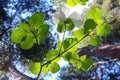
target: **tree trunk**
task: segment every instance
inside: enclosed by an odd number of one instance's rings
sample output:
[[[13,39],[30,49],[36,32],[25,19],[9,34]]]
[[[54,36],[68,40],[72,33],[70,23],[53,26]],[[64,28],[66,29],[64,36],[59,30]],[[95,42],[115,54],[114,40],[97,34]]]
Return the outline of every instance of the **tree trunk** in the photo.
[[[91,56],[101,58],[110,57],[112,59],[116,59],[114,58],[120,59],[120,44],[116,44],[114,45],[107,45],[95,47],[86,47],[78,49],[79,56],[80,55],[84,55],[85,54],[89,57],[93,57]]]
[[[10,65],[9,65],[8,69],[11,75],[12,79],[13,80],[36,80],[24,74],[17,70],[15,66],[12,64]]]

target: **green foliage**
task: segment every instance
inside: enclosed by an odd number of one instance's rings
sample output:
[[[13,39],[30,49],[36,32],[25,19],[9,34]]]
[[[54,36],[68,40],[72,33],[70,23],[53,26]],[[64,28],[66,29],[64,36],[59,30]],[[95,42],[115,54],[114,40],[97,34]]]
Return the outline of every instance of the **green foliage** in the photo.
[[[93,64],[94,63],[93,59],[90,58],[86,59],[86,60],[82,62],[82,67],[81,67],[83,71],[85,71],[89,70],[89,69]]]
[[[79,4],[84,5],[86,5],[86,2],[89,0],[79,0]]]
[[[41,63],[39,62],[35,62],[35,63],[31,65],[30,70],[33,74],[39,74],[40,69],[41,67]]]
[[[23,49],[29,49],[33,46],[35,42],[34,35],[31,33],[29,33],[24,37],[22,39],[24,38],[25,39],[20,42],[20,47]]]
[[[52,60],[57,57],[59,58],[56,59],[53,61],[57,62],[61,59],[58,57],[59,54],[59,51],[57,50],[52,50],[48,52],[46,56],[46,60],[50,61],[51,60]]]
[[[85,30],[85,32],[87,32],[91,31],[96,28],[96,24],[93,19],[87,19],[85,22],[84,26]]]
[[[64,32],[65,28],[65,26],[64,22],[59,22],[57,29],[58,32],[60,33]]]
[[[45,74],[49,72],[47,71],[51,71],[53,73],[55,73],[59,71],[60,67],[57,62],[59,61],[61,57],[65,60],[69,62],[69,63],[76,64],[78,69],[82,69],[84,71],[90,70],[89,69],[94,62],[93,61],[91,58],[87,58],[87,55],[83,55],[79,57],[79,54],[76,52],[79,47],[79,43],[83,41],[87,36],[87,40],[89,36],[90,37],[89,44],[93,46],[98,46],[100,42],[98,35],[99,36],[105,36],[110,33],[110,25],[105,23],[105,22],[102,18],[102,13],[100,9],[96,7],[92,7],[88,13],[88,20],[87,18],[82,29],[80,29],[73,31],[74,27],[76,27],[72,20],[72,19],[67,18],[67,19],[58,23],[57,27],[57,31],[60,33],[62,33],[68,31],[72,31],[73,33],[73,37],[66,38],[62,41],[58,41],[57,47],[58,48],[54,50],[50,50],[46,55],[45,62],[40,62],[42,63],[36,62],[30,67],[30,71],[34,74],[38,74],[42,72],[41,71],[45,73]],[[24,23],[19,23],[19,27],[14,30],[11,35],[11,40],[12,42],[20,44],[20,47],[23,49],[29,49],[36,43],[39,45],[42,39],[46,38],[49,32],[49,26],[45,24],[44,23],[44,14],[42,13],[35,13],[37,14],[33,14],[28,21],[28,24]],[[75,6],[78,4],[80,4],[85,5],[88,0],[67,0],[67,5],[71,6]]]
[[[62,42],[58,41],[58,50],[60,50],[60,47],[62,52],[68,50],[68,52],[76,51],[78,47],[78,45],[77,43],[74,47],[73,45],[78,42],[77,41],[75,38],[67,38]],[[62,45],[62,46],[61,47],[61,45]],[[71,49],[71,47],[72,47],[72,48]]]
[[[101,19],[97,20],[98,27],[99,26],[103,25],[104,22],[106,22],[102,19]]]
[[[71,63],[77,63],[79,59],[79,57],[78,53],[74,52],[68,52],[63,55],[64,60],[66,60]]]
[[[19,27],[25,31],[25,32],[29,32],[29,25],[25,23],[19,23]]]
[[[99,38],[95,36],[91,37],[89,42],[90,44],[90,45],[94,46],[98,46],[100,42]]]
[[[78,30],[75,31],[73,36],[75,36],[73,37],[77,39],[77,41],[78,41],[84,37],[85,35],[84,30],[82,29]]]
[[[98,22],[100,18],[101,20],[102,16],[102,13],[100,9],[96,7],[94,7],[90,9],[88,13],[88,19],[92,19],[96,22]]]
[[[58,41],[57,46],[58,50],[62,51],[60,52],[64,51],[64,49],[62,45],[62,42],[60,41]]]
[[[86,60],[87,56],[88,55],[83,55],[80,57],[80,61],[82,61],[82,62]]]
[[[79,61],[77,64],[77,69],[79,70],[82,66],[82,62]]]
[[[65,22],[66,26],[66,30],[69,31],[73,30],[75,26],[74,25],[74,24],[71,19],[68,18]]]
[[[98,26],[97,31],[97,35],[101,36],[105,36],[109,34],[111,29],[110,25],[109,24],[105,24],[101,26]]]
[[[36,13],[32,15],[28,21],[31,28],[33,28],[38,29],[44,22],[44,14],[42,13]]]
[[[26,36],[25,34],[27,33],[22,29],[21,28],[17,28],[12,32],[11,37],[11,41],[16,42],[14,43],[18,43],[22,41],[22,38]]]
[[[78,0],[67,0],[66,4],[70,6],[76,6],[78,2]]]
[[[78,44],[76,44],[77,43],[77,40],[73,38],[67,38],[63,41],[63,48],[64,48],[64,50],[68,50],[68,52],[73,52],[76,51],[78,47]],[[66,44],[67,43],[67,45]],[[71,47],[73,47],[71,48]],[[76,44],[76,45],[75,44]],[[68,49],[69,49],[69,50]]]
[[[59,71],[60,67],[58,63],[54,62],[53,62],[48,66],[50,71],[53,73],[55,73]]]
[[[48,66],[46,65],[42,67],[42,72],[44,72],[44,74],[47,74],[49,70]]]
[[[19,27],[14,30],[11,35],[11,41],[17,43],[19,43],[21,48],[24,49],[29,49],[33,47],[34,43],[40,44],[41,40],[47,37],[49,29],[49,26],[44,24],[44,14],[42,13],[35,13],[37,14],[33,14],[28,21],[29,23],[30,24],[23,23],[19,23]]]
[[[66,4],[70,6],[76,6],[77,4],[86,5],[86,2],[89,0],[67,0]]]
[[[69,19],[67,19],[64,21],[59,22],[58,25],[57,30],[59,33],[63,33],[65,30],[69,31],[73,30],[75,26],[74,25],[73,21],[72,20],[68,18]]]
[[[42,39],[47,37],[49,29],[49,26],[47,25],[41,25],[39,29],[38,28],[37,37],[38,44],[40,44],[40,42]]]
[[[81,55],[79,59],[81,60],[77,63],[77,69],[79,70],[82,66],[82,62],[83,62],[87,59],[87,55],[82,55],[82,57]]]

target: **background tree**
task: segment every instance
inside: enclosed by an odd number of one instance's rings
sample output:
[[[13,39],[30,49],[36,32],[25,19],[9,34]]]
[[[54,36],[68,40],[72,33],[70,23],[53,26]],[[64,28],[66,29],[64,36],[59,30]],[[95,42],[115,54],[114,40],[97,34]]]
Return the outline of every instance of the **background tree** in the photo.
[[[79,71],[74,68],[74,66],[72,66],[70,67],[70,71],[68,69],[68,72],[66,71],[62,71],[64,72],[60,74],[64,77],[62,79],[68,80],[66,78],[70,77],[71,75],[73,79],[76,78],[81,80],[82,79],[90,79],[88,78],[97,79],[119,79],[120,74],[119,73],[120,69],[118,68],[120,67],[119,63],[119,44],[120,38],[119,40],[120,36],[119,38],[120,34],[119,33],[120,28],[119,23],[120,20],[119,19],[120,16],[118,15],[120,14],[119,9],[120,5],[119,0],[97,0],[94,4],[93,6],[96,6],[101,8],[103,13],[103,16],[106,22],[111,24],[112,25],[112,29],[110,34],[105,37],[101,37],[101,45],[104,45],[99,47],[94,47],[94,48],[90,46],[83,48],[82,48],[77,51],[81,54],[80,55],[83,53],[88,53],[88,57],[89,56],[95,57],[94,58],[96,62],[96,65],[86,73],[82,71]],[[113,70],[116,65],[117,71],[115,71],[111,70],[112,68]],[[65,75],[68,73],[69,73],[71,72],[75,72],[74,73],[70,75]],[[109,60],[109,59],[113,58],[113,60]],[[112,52],[113,54],[113,55],[111,54]],[[117,44],[118,44],[118,45],[114,45]],[[92,53],[93,50],[93,55]],[[96,58],[97,56],[97,60]],[[115,58],[116,58],[117,58],[116,60]],[[114,58],[115,60],[114,62]],[[114,49],[111,49],[112,48]],[[112,50],[114,51],[111,51]]]
[[[0,29],[0,52],[1,54],[0,61],[2,73],[5,69],[6,73],[8,71],[7,69],[10,65],[6,63],[10,63],[15,64],[12,62],[16,61],[19,62],[19,61],[23,63],[21,64],[27,65],[31,64],[32,60],[33,62],[36,61],[43,60],[45,54],[43,54],[43,50],[45,52],[47,52],[49,49],[54,48],[54,44],[52,43],[54,40],[53,35],[55,34],[50,32],[49,37],[41,42],[41,45],[36,47],[36,44],[32,49],[28,50],[24,50],[20,49],[19,45],[18,44],[16,45],[10,42],[10,38],[11,32],[14,28],[18,27],[18,23],[19,21],[23,21],[26,22],[29,16],[36,12],[44,12],[45,14],[46,19],[46,23],[49,23],[51,26],[51,30],[53,26],[50,21],[50,14],[54,12],[55,10],[52,4],[53,2],[54,1],[49,1],[52,3],[48,4],[49,2],[42,0],[44,1],[31,1],[27,0],[23,1],[19,0],[20,1],[16,1],[10,0],[12,1],[1,0],[0,3]],[[13,68],[16,70],[17,70],[14,66]],[[32,6],[36,5],[35,6],[35,7]],[[4,74],[7,75],[7,73]],[[46,6],[47,4],[47,8]],[[27,14],[29,15],[26,15]]]
[[[1,24],[4,29],[1,29],[1,37],[2,35],[1,40],[2,38],[1,43],[1,54],[2,52],[1,57],[2,55],[1,60],[2,68],[3,70],[7,70],[11,65],[11,64],[9,65],[8,63],[17,59],[19,60],[19,56],[21,58],[24,63],[30,63],[30,61],[41,61],[39,60],[43,59],[40,54],[41,53],[43,54],[44,52],[38,52],[42,50],[46,52],[50,49],[51,49],[51,43],[46,39],[46,41],[41,41],[44,43],[42,44],[37,48],[36,45],[31,49],[29,50],[21,50],[19,47],[19,45],[15,45],[12,43],[11,43],[9,38],[8,37],[10,36],[11,30],[16,27],[16,21],[13,20],[15,19],[11,19],[11,17],[16,18],[15,15],[20,15],[19,13],[23,14],[20,12],[22,11],[17,11],[14,15],[2,16],[1,18],[1,22],[3,23],[7,23],[6,25],[10,25],[10,27],[6,26],[3,26],[4,25],[6,24]],[[46,11],[44,11],[43,6],[42,6],[41,10],[36,11],[38,10],[36,9],[32,9],[31,10],[32,6],[37,5],[36,7],[38,8],[41,6],[38,4],[41,4],[45,1],[20,1],[19,4],[16,5],[18,10],[19,10],[19,5],[24,5],[22,6],[21,6],[20,10],[21,10],[28,8],[28,11],[36,12],[41,11],[45,13],[50,13]],[[119,27],[116,25],[117,27],[117,29],[114,29],[114,27],[113,27],[113,31],[111,31],[116,33],[112,33],[106,37],[101,37],[101,40],[104,42],[100,43],[103,45],[107,43],[106,42],[108,43],[109,39],[109,36],[115,37],[117,36],[113,36],[114,34],[118,36],[117,38],[119,38]],[[113,14],[111,13],[112,9],[109,10],[109,6],[107,9],[108,10],[108,14],[102,17],[104,17],[106,21],[107,22],[112,24],[110,25],[117,24],[119,23],[116,23],[118,21],[115,21],[115,23],[113,22],[118,18],[117,16],[114,20],[113,17],[110,17],[111,19],[109,20],[109,15]],[[114,3],[114,1],[110,2],[108,1],[112,1],[110,0],[107,1],[109,2],[105,1],[104,1],[102,5],[103,5],[103,7],[107,5],[109,5],[113,3]],[[20,72],[15,72],[16,71],[14,66],[10,67],[14,70],[15,74],[17,73],[19,75]],[[112,43],[117,42],[119,42],[119,39],[112,41]],[[1,7],[3,10],[1,14],[3,15],[5,11],[4,11],[3,7]],[[3,4],[5,4],[9,1],[3,1],[2,0]],[[49,18],[48,14],[45,14],[47,20],[47,17],[49,20]],[[46,46],[46,43],[50,43],[50,46],[49,44],[47,48]],[[100,50],[99,46],[97,49],[95,48],[98,52]],[[27,22],[27,19],[23,20],[21,21]],[[43,47],[44,44],[45,46],[45,50],[42,49]],[[5,22],[3,22],[6,17],[8,20],[5,20]],[[48,9],[49,10],[54,12],[54,10]],[[39,53],[37,54],[33,54],[34,52]],[[112,48],[116,47],[117,46],[112,46]],[[51,40],[54,40],[51,36],[49,37],[53,39]],[[30,78],[26,76],[26,78],[28,78],[30,80]],[[108,49],[112,49],[110,48],[108,47]],[[104,54],[102,57],[105,56]],[[8,64],[6,65],[8,66],[3,66],[5,65]],[[22,77],[21,73],[20,76]],[[107,10],[105,9],[104,9],[102,10]],[[116,30],[118,30],[118,31],[114,31]],[[115,38],[114,38],[112,39],[117,39]],[[107,48],[104,49],[107,50]],[[82,49],[83,51],[85,50],[83,49]],[[116,54],[117,58],[119,55],[117,56]],[[25,75],[22,76],[25,77]],[[54,44],[52,47],[53,48]],[[25,54],[20,54],[23,53]],[[28,55],[29,52],[29,57]],[[98,56],[100,55],[96,55],[97,56]],[[38,55],[38,58],[36,58],[37,57]],[[116,4],[118,4],[117,2]],[[117,11],[119,10],[115,10]],[[120,12],[116,12],[118,13]],[[14,23],[12,23],[13,21]],[[12,27],[14,26],[15,26],[15,27]],[[42,46],[42,48],[40,47]],[[87,49],[86,47],[85,49]],[[119,54],[118,52],[117,54]],[[94,57],[95,55],[94,53]],[[83,73],[82,71],[81,73]],[[83,76],[82,74],[81,76]],[[28,3],[30,4],[27,4]],[[115,7],[115,4],[114,5]],[[27,6],[24,6],[25,5]],[[10,18],[10,21],[9,19]],[[110,42],[111,44],[111,41]],[[14,46],[16,47],[13,47]],[[35,58],[34,57],[35,55]]]

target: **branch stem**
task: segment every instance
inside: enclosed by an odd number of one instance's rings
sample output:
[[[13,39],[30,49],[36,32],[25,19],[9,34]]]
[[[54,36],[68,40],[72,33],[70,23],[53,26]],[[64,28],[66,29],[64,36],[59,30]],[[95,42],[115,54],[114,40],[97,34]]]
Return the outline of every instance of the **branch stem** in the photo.
[[[54,60],[59,57],[63,54],[70,50],[70,49],[76,45],[80,42],[90,34],[90,32],[88,33],[84,36],[78,41],[66,50],[62,52],[61,53],[62,45],[63,44],[61,44],[59,52],[59,55],[58,55],[54,58],[53,59],[48,61],[45,63],[41,65],[40,71],[36,79],[37,80],[38,80],[39,77],[41,73],[42,69],[42,67],[50,63]],[[64,41],[66,29],[66,23],[65,26],[65,30],[64,30],[62,42]]]

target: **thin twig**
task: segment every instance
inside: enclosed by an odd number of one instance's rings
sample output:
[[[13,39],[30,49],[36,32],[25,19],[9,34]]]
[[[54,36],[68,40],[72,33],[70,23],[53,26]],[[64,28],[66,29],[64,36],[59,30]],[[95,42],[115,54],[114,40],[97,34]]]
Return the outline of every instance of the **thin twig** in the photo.
[[[65,27],[65,29],[63,35],[62,42],[64,41],[66,29],[66,23],[64,23]],[[60,47],[59,51],[59,55],[60,54],[63,44],[63,42]]]
[[[82,38],[72,46],[67,49],[67,50],[62,52],[57,56],[51,60],[43,64],[43,66],[51,62],[62,55],[63,54],[70,50],[70,49],[76,45],[80,42],[86,37],[90,34],[89,33],[84,36],[82,37],[84,38]]]
[[[37,80],[38,80],[42,70],[43,65],[41,65],[40,68],[40,70],[38,75],[36,79]]]
[[[35,39],[38,45],[39,42],[38,42],[36,34],[32,31],[30,32],[33,34]]]
[[[112,59],[105,61],[100,61],[93,64],[95,65],[106,64],[107,63],[115,61],[116,61],[120,60],[116,58],[117,59]]]
[[[49,61],[45,64],[41,65],[39,73],[36,79],[37,80],[38,80],[39,77],[41,73],[42,69],[43,66],[47,64],[51,62],[52,61],[49,62]],[[65,29],[63,35],[62,42],[64,41],[66,29],[66,24],[63,25],[65,25]],[[62,47],[63,43],[62,43],[60,47],[59,53],[60,54]],[[60,56],[59,54],[58,56],[57,55],[55,59]]]
[[[76,45],[89,35],[91,32],[88,33],[84,36],[77,42],[66,50],[67,51],[60,52],[62,47],[62,43],[61,45],[59,53],[60,53],[60,54],[56,56],[56,57],[51,60],[46,62],[47,63],[42,64],[41,67],[40,71],[36,79],[37,80],[38,80],[39,77],[42,70],[42,67],[47,64],[52,62],[54,60],[59,57],[63,54],[70,50],[70,49]],[[62,41],[64,40],[66,28],[65,29],[64,33],[63,36],[64,34]]]

